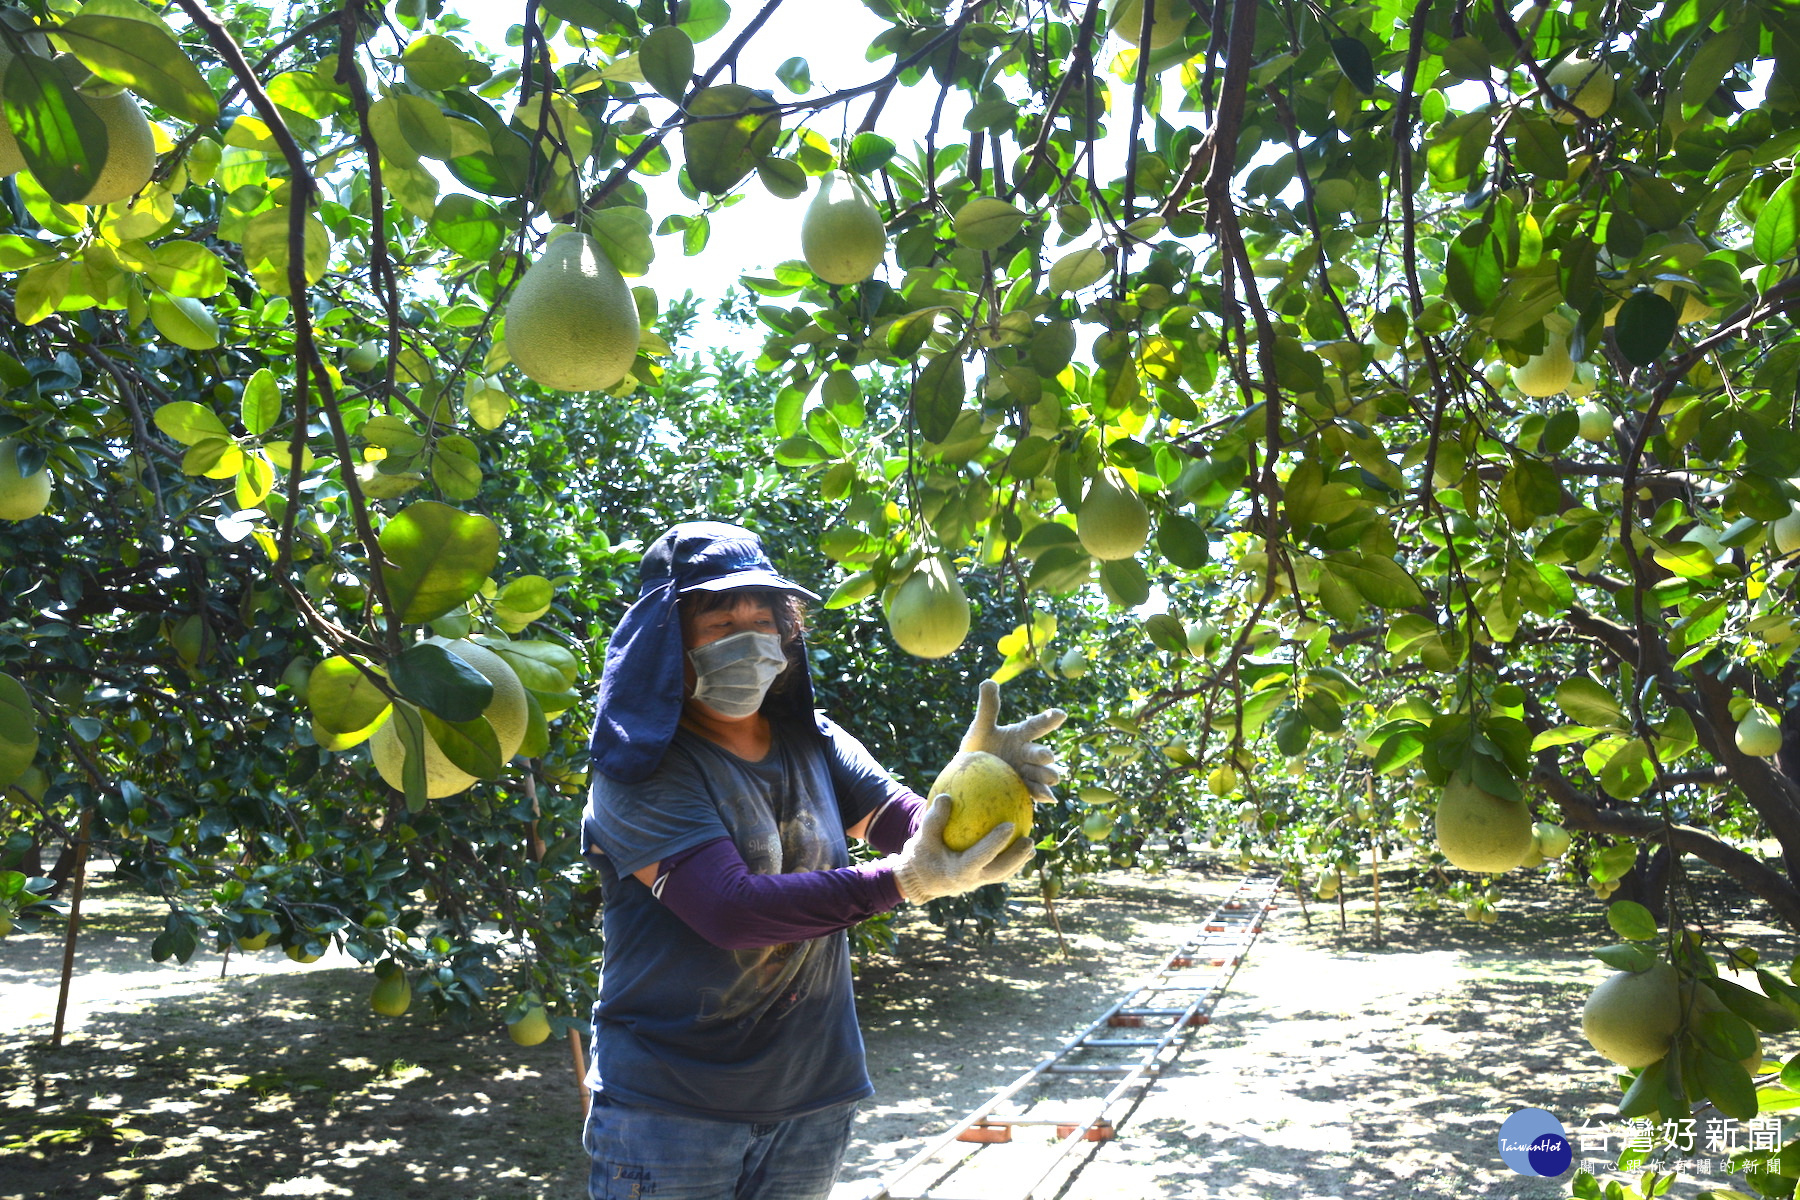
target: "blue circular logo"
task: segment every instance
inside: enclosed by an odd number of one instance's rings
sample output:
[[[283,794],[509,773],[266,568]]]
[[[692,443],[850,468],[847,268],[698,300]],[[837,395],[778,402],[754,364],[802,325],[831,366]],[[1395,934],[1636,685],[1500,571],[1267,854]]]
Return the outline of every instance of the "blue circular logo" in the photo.
[[[1502,1125],[1498,1139],[1500,1155],[1504,1163],[1516,1173],[1529,1176],[1552,1177],[1563,1175],[1572,1165],[1573,1153],[1564,1128],[1556,1116],[1544,1109],[1524,1108],[1513,1113]]]

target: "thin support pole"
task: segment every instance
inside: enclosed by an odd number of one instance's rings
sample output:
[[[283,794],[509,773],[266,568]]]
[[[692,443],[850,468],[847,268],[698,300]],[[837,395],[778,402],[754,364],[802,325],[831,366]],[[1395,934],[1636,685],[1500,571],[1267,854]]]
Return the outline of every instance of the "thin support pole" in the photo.
[[[567,1032],[575,1081],[581,1097],[583,1119],[585,1123],[591,1103],[591,1094],[586,1084],[585,1056],[581,1036],[577,1029],[571,1028]]]
[[[72,875],[70,908],[66,930],[59,994],[51,1042],[51,1048],[60,1048],[71,985],[85,883],[85,870],[89,851],[93,809],[83,808],[77,837],[76,856]]]

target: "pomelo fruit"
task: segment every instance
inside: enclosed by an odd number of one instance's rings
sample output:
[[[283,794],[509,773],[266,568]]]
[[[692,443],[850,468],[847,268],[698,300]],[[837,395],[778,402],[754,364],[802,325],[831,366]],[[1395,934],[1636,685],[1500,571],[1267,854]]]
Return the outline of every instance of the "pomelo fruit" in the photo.
[[[1681,1025],[1684,1005],[1690,1027],[1704,1014],[1729,1010],[1711,989],[1694,981],[1682,981],[1671,965],[1661,962],[1646,972],[1616,972],[1594,988],[1584,1005],[1582,1023],[1584,1036],[1599,1054],[1627,1069],[1643,1068],[1663,1058],[1669,1051],[1672,1038]],[[1755,1071],[1762,1060],[1760,1037],[1755,1052],[1740,1061],[1746,1070]]]
[[[107,128],[108,140],[107,154],[92,186],[79,202],[88,205],[101,205],[129,199],[149,183],[155,167],[155,139],[147,119],[129,92],[122,92],[109,97],[83,96]]]
[[[1579,435],[1583,440],[1596,444],[1607,442],[1611,439],[1613,431],[1613,418],[1611,412],[1599,405],[1588,405],[1581,408],[1578,415],[1579,424],[1578,429]]]
[[[1791,555],[1800,550],[1800,507],[1796,507],[1786,516],[1774,521],[1771,531],[1777,550],[1783,556]]]
[[[386,343],[375,339],[366,339],[345,353],[342,364],[346,370],[357,372],[366,372],[376,367],[383,360]]]
[[[321,958],[322,954],[308,953],[304,945],[296,944],[285,947],[285,953],[288,958],[296,963],[305,964],[317,961]]]
[[[494,729],[503,761],[512,758],[523,742],[530,716],[524,688],[511,666],[492,651],[467,640],[429,639],[472,666],[493,684],[493,697],[483,714]],[[382,779],[397,790],[404,790],[404,750],[394,719],[390,717],[370,738],[371,756]],[[426,732],[426,796],[438,799],[464,791],[477,781],[446,758]]]
[[[1552,822],[1540,821],[1533,826],[1533,840],[1538,853],[1546,860],[1559,858],[1567,852],[1573,839],[1566,829]]]
[[[929,556],[921,562],[889,596],[886,605],[886,617],[893,639],[906,652],[922,658],[941,658],[953,652],[965,641],[970,625],[970,607],[953,568],[940,556]]]
[[[1022,778],[1001,758],[983,751],[959,752],[945,767],[930,787],[929,796],[950,795],[953,803],[951,817],[943,832],[944,844],[954,851],[967,850],[1001,822],[1013,822],[1016,838],[1028,836],[1032,822],[1032,803],[1030,793]]]
[[[640,328],[636,305],[630,288],[594,239],[583,233],[569,232],[552,240],[516,286],[507,307],[505,337],[508,352],[524,374],[541,385],[561,391],[591,391],[611,388],[626,376],[637,356]]]
[[[1760,757],[1773,757],[1781,748],[1783,739],[1780,728],[1760,706],[1752,706],[1745,714],[1736,727],[1734,738],[1737,749],[1744,754]]]
[[[508,1022],[507,1031],[512,1041],[521,1046],[535,1046],[547,1040],[551,1032],[547,1012],[540,998],[534,993],[527,993],[524,998],[524,1008],[514,1020]]]
[[[822,177],[817,194],[809,204],[801,225],[802,254],[815,275],[831,284],[845,285],[857,283],[869,278],[885,258],[886,232],[879,210],[858,183],[837,171]]]
[[[1573,55],[1552,67],[1547,76],[1550,85],[1562,88],[1566,99],[1589,117],[1598,118],[1610,110],[1615,97],[1616,79],[1611,69],[1599,60]],[[1577,119],[1564,109],[1552,107],[1551,112],[1553,120],[1571,124]]]
[[[1553,326],[1548,329],[1546,348],[1523,365],[1512,369],[1511,377],[1514,384],[1525,396],[1546,397],[1563,393],[1575,378],[1576,366],[1569,354],[1568,333]]]
[[[1526,803],[1495,796],[1457,777],[1447,784],[1436,809],[1436,836],[1439,849],[1454,866],[1467,871],[1500,873],[1520,865],[1533,843],[1532,817]]]
[[[1137,493],[1115,469],[1105,468],[1090,483],[1077,516],[1077,535],[1084,549],[1096,559],[1111,560],[1130,558],[1142,550],[1148,540],[1150,519],[1147,507]]]
[[[263,949],[271,939],[272,931],[263,930],[252,936],[235,938],[234,943],[237,949],[244,952],[253,952]]]
[[[401,1016],[409,1009],[412,993],[410,983],[404,971],[395,963],[390,960],[376,966],[377,982],[370,996],[371,1007],[378,1013],[388,1016]]]
[[[27,476],[20,474],[15,453],[18,442],[12,438],[0,439],[0,520],[19,521],[40,515],[47,508],[52,492],[52,476],[46,468]]]
[[[1150,50],[1159,50],[1175,42],[1183,36],[1193,12],[1186,0],[1154,0],[1150,38]],[[1129,45],[1137,46],[1142,33],[1143,11],[1145,0],[1118,0],[1108,7],[1107,29]]]

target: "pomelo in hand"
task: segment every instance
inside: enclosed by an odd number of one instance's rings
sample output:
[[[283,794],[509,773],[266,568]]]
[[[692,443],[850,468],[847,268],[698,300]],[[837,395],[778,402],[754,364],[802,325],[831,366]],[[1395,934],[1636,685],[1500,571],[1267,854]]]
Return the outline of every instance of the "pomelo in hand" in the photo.
[[[640,331],[638,311],[630,288],[595,240],[581,232],[566,232],[549,243],[515,288],[506,310],[505,345],[515,364],[531,379],[546,387],[570,392],[604,390],[620,382],[629,372],[637,356]]]
[[[967,850],[1001,822],[1013,822],[1016,838],[1029,835],[1032,823],[1032,802],[1030,792],[1021,777],[1002,759],[986,752],[974,751],[958,753],[935,779],[928,794],[932,797],[948,794],[952,799],[952,814],[943,834],[945,845],[955,851]]]

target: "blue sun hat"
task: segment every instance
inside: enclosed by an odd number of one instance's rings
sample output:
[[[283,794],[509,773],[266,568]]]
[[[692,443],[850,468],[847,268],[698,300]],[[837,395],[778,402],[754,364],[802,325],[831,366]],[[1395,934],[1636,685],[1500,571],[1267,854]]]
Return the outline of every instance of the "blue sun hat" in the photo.
[[[818,596],[777,573],[754,532],[723,522],[701,521],[678,524],[652,542],[640,560],[640,594],[609,640],[590,745],[591,768],[621,783],[641,782],[656,770],[678,725],[684,699],[683,651],[678,601],[686,593],[754,588],[773,590],[817,601]],[[805,728],[813,728],[813,692],[808,671],[794,685],[768,697],[764,711],[773,715],[799,718]]]

